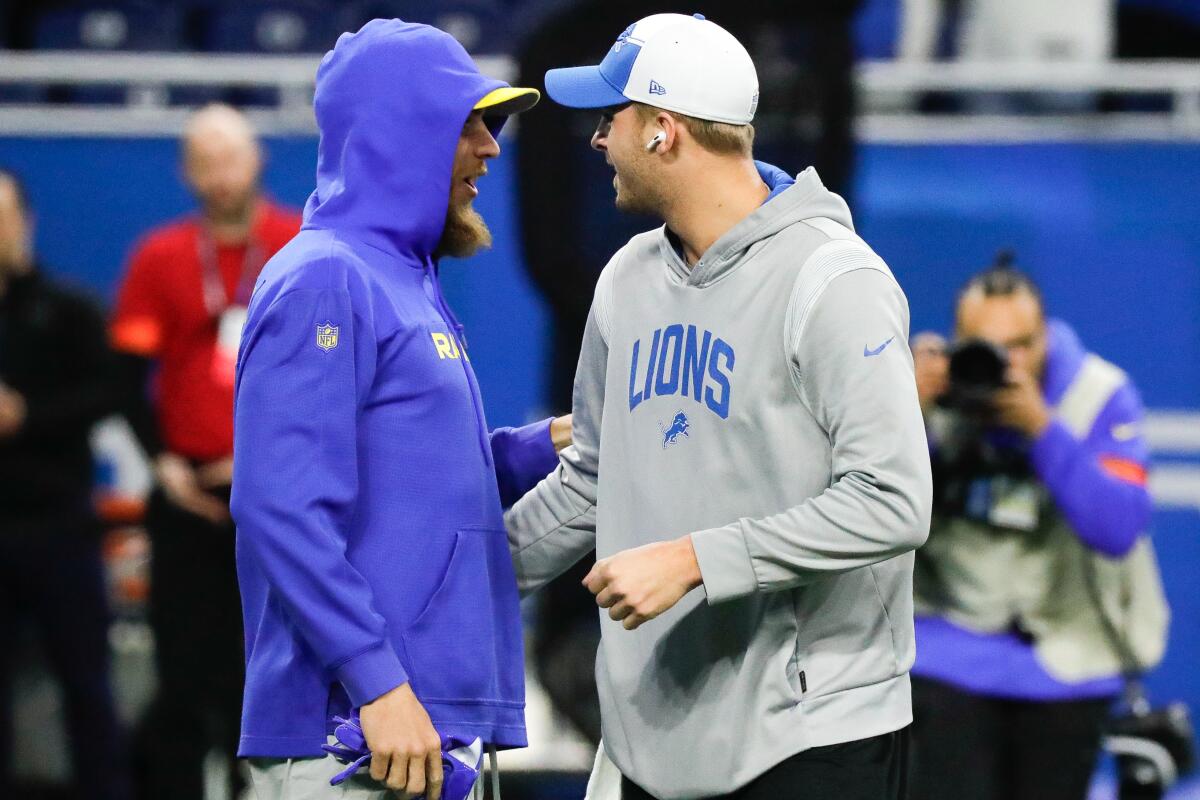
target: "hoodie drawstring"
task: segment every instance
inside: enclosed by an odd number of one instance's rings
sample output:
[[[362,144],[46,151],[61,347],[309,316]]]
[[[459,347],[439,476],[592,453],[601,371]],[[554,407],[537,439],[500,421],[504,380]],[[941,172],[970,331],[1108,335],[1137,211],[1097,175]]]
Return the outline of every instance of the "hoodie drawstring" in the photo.
[[[466,342],[465,332],[465,328],[460,322],[450,308],[444,297],[440,285],[440,274],[437,267],[435,266],[431,268],[430,273],[439,307],[440,311],[450,327],[454,330],[459,340],[461,345],[465,346]]]
[[[500,800],[500,787],[497,748],[493,745],[488,743],[487,748],[490,768],[492,789],[492,800]]]

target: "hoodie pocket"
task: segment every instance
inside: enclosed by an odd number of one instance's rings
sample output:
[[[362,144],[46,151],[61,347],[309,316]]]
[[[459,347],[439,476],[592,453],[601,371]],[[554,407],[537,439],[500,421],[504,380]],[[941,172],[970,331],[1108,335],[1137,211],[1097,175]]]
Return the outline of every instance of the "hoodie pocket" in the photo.
[[[520,631],[519,608],[514,602],[510,610],[503,601],[504,593],[497,579],[502,577],[500,565],[495,562],[498,542],[507,558],[507,544],[504,531],[484,528],[462,528],[455,535],[455,543],[444,577],[417,618],[407,628],[403,637],[411,663],[410,676],[417,694],[425,701],[484,703],[509,700],[504,672],[514,667],[507,662],[520,658]]]
[[[897,658],[890,616],[871,566],[806,586],[798,596],[796,618],[800,620],[795,649],[795,664],[789,677],[794,686],[799,685],[806,699],[810,699],[879,683],[903,673]]]

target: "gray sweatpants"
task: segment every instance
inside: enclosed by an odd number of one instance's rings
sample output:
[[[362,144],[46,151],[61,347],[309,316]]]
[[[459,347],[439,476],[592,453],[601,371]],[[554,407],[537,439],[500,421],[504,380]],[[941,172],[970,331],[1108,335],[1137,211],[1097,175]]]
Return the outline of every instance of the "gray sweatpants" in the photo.
[[[330,779],[346,767],[330,756],[322,758],[296,758],[292,759],[254,758],[248,759],[253,789],[257,800],[381,800],[394,800],[395,794],[371,778],[367,768],[360,769],[356,774],[336,787],[330,785]]]
[[[396,794],[370,777],[368,766],[362,767],[351,777],[337,786],[330,786],[330,780],[346,767],[328,754],[323,758],[253,758],[247,759],[256,800],[394,800]],[[477,739],[468,757],[480,761],[482,746]],[[482,779],[476,783],[470,797],[482,797]],[[498,785],[493,784],[494,797],[499,798]],[[330,737],[331,745],[337,741]]]

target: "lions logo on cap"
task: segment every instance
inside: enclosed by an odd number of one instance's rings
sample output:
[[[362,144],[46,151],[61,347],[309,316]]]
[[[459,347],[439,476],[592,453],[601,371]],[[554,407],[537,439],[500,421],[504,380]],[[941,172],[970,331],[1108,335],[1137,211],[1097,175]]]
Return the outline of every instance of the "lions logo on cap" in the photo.
[[[630,38],[637,23],[634,23],[625,29],[618,37],[613,47],[613,52],[615,53],[620,52],[623,46]]]
[[[339,339],[339,326],[334,326],[328,319],[325,323],[316,325],[316,345],[326,353],[337,347]]]

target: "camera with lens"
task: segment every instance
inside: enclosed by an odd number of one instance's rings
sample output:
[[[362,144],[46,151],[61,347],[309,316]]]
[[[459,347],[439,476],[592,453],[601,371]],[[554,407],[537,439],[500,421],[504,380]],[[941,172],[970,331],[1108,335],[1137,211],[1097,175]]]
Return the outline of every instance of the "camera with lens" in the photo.
[[[1009,364],[1006,352],[1001,348],[983,339],[968,339],[954,345],[950,350],[948,368],[949,387],[939,404],[985,421],[993,414],[993,399],[996,392],[1004,387]]]
[[[949,352],[947,392],[938,400],[939,408],[931,421],[931,431],[938,443],[932,458],[935,507],[939,512],[950,515],[968,514],[981,479],[995,482],[993,488],[1028,484],[1033,473],[1028,454],[1028,443],[1017,433],[996,428],[994,402],[995,393],[1005,387],[1009,364],[1007,354],[1002,348],[982,339],[968,339],[954,345]]]

